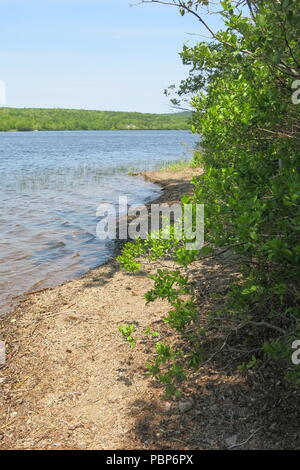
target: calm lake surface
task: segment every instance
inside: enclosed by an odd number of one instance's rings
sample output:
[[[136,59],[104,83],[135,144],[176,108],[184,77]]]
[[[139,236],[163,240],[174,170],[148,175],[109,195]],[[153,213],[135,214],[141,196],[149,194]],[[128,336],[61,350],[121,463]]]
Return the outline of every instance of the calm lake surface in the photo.
[[[1,232],[0,255],[0,313],[7,309],[13,297],[28,291],[60,283],[77,276],[107,261],[112,254],[114,246],[112,242],[101,241],[96,238],[96,226],[99,219],[96,215],[97,206],[102,202],[117,203],[119,195],[127,195],[129,202],[138,204],[155,199],[161,191],[158,187],[137,177],[128,176],[128,171],[135,171],[159,168],[166,162],[190,158],[197,138],[186,131],[69,131],[61,132],[0,133],[0,197],[1,203],[0,224]]]

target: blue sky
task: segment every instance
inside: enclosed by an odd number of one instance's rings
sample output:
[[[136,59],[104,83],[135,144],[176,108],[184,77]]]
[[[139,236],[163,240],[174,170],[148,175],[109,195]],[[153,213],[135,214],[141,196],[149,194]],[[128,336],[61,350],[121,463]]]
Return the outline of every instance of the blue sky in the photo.
[[[181,18],[176,8],[155,4],[129,7],[136,0],[0,0],[0,79],[6,82],[6,105],[16,107],[52,107],[153,112],[168,112],[172,111],[169,101],[163,94],[163,90],[172,83],[177,83],[186,76],[188,69],[182,65],[178,54],[186,40],[193,44],[197,37],[188,33],[208,35],[202,26],[190,15]],[[209,22],[216,29],[220,24],[217,16],[209,17]]]

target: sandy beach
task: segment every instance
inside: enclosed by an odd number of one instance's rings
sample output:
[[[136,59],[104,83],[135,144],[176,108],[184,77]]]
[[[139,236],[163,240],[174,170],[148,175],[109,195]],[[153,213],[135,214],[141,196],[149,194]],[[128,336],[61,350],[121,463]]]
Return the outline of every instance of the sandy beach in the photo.
[[[15,310],[0,321],[0,339],[5,341],[7,349],[7,363],[0,371],[0,449],[205,449],[240,448],[246,449],[295,448],[300,436],[295,431],[296,425],[293,406],[298,407],[293,389],[286,390],[270,377],[267,391],[254,376],[252,381],[218,363],[206,364],[187,380],[184,396],[179,400],[162,400],[163,390],[145,376],[147,344],[142,344],[132,351],[124,342],[118,330],[119,325],[135,322],[140,329],[160,324],[168,309],[167,301],[156,301],[147,306],[143,296],[151,282],[146,273],[155,272],[156,263],[144,262],[142,272],[130,274],[121,271],[116,260],[93,270],[81,277],[56,287],[25,295]],[[199,174],[200,169],[186,169],[179,172],[169,170],[149,172],[143,176],[163,186],[161,202],[177,202],[182,194],[191,193],[191,178]],[[209,278],[199,296],[199,310],[202,314],[211,308],[206,293],[222,291],[222,286],[237,272],[225,256],[217,260],[210,260],[197,267],[197,271]],[[190,404],[184,413],[179,406],[183,401]],[[279,431],[283,425],[286,431],[283,437]]]

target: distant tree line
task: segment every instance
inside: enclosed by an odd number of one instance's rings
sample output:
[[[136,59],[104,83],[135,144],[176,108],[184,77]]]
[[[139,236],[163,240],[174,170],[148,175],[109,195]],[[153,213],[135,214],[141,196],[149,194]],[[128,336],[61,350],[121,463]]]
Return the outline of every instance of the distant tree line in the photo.
[[[136,129],[183,130],[189,128],[189,121],[190,113],[183,112],[168,114],[157,114],[130,112],[121,112],[67,109],[16,108],[0,108],[0,131],[23,131],[46,130],[52,131],[59,130],[119,130]]]

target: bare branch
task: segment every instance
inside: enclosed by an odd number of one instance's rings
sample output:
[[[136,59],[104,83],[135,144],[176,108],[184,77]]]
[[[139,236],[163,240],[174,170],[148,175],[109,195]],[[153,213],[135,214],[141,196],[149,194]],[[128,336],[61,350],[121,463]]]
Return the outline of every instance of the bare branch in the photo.
[[[211,38],[226,46],[235,49],[237,47],[225,41],[223,41],[219,38],[218,37],[210,27],[197,12],[180,0],[178,0],[178,2],[174,0],[173,2],[161,0],[141,0],[141,1],[131,6],[152,3],[162,4],[163,5],[174,6],[174,7],[183,9],[197,18],[200,23],[208,30],[211,35]],[[239,52],[248,54],[252,56],[254,55],[251,51],[247,50],[242,50]]]

